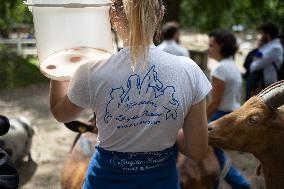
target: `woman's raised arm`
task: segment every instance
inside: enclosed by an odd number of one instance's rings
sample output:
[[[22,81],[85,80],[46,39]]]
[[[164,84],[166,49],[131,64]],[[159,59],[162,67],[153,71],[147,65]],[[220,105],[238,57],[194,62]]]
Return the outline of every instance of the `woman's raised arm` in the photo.
[[[53,115],[57,121],[65,123],[68,122],[75,120],[80,114],[83,110],[83,108],[77,106],[71,102],[70,101],[66,95],[68,90],[69,82],[70,81],[63,81],[65,82],[52,80],[50,84],[50,108]]]

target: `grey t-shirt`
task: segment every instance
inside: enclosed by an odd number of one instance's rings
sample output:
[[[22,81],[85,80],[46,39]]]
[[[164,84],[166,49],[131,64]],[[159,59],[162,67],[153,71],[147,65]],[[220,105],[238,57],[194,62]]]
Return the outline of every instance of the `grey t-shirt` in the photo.
[[[143,152],[160,151],[173,146],[176,140],[178,130],[183,127],[184,120],[191,106],[201,101],[208,93],[211,89],[210,83],[197,65],[191,59],[184,57],[178,57],[164,52],[158,49],[154,46],[150,46],[148,56],[146,63],[138,62],[135,71],[131,70],[131,65],[129,49],[125,48],[108,60],[95,63],[89,63],[81,66],[77,71],[70,84],[68,95],[69,100],[80,107],[87,108],[91,108],[96,114],[97,118],[96,123],[99,131],[98,140],[98,144],[106,150],[122,152]]]

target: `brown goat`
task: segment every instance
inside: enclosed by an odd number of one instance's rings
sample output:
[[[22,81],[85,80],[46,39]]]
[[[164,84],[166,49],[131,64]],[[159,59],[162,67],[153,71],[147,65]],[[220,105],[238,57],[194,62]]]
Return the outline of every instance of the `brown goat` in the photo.
[[[62,189],[77,189],[82,188],[82,186],[89,162],[92,155],[95,150],[94,147],[96,143],[96,134],[87,133],[80,135],[75,140],[74,145],[71,152],[68,156],[64,164],[61,175],[61,185]],[[182,189],[210,189],[214,184],[218,178],[220,167],[212,148],[209,148],[207,155],[201,162],[197,164],[193,161],[180,154],[177,159],[177,166],[179,170],[180,176],[180,184]]]
[[[81,189],[83,184],[83,183],[90,159],[92,155],[95,150],[96,139],[96,135],[90,133],[86,133],[81,135],[80,136],[79,134],[75,140],[73,147],[70,154],[68,156],[64,163],[64,165],[61,174],[61,188],[64,189]]]
[[[209,147],[206,155],[201,162],[197,163],[191,160],[185,156],[180,153],[177,160],[177,167],[179,171],[180,178],[179,178],[181,189],[211,189],[217,181],[220,174],[220,167],[217,159],[215,155],[212,147]]]
[[[280,189],[284,188],[284,149],[283,151],[284,143],[284,120],[276,109],[284,103],[284,81],[282,81],[270,86],[264,90],[257,96],[251,98],[241,107],[235,111],[211,123],[208,129],[210,143],[225,149],[243,151],[252,153],[256,158],[260,160],[266,184],[267,189]]]

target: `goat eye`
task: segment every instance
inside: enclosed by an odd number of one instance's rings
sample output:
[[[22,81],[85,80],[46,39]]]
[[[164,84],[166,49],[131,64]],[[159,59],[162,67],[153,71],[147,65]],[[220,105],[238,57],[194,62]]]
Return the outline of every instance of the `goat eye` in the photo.
[[[249,122],[252,124],[257,124],[258,121],[257,116],[253,116],[249,118]]]

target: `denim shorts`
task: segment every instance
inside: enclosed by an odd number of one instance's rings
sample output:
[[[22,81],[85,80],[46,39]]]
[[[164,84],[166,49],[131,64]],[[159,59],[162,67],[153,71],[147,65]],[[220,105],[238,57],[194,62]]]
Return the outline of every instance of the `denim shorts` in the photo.
[[[134,153],[130,152],[117,152],[104,150],[97,145],[96,151],[91,159],[85,179],[83,189],[179,189],[178,175],[176,166],[177,148],[174,146],[165,150],[156,152],[138,152]]]

